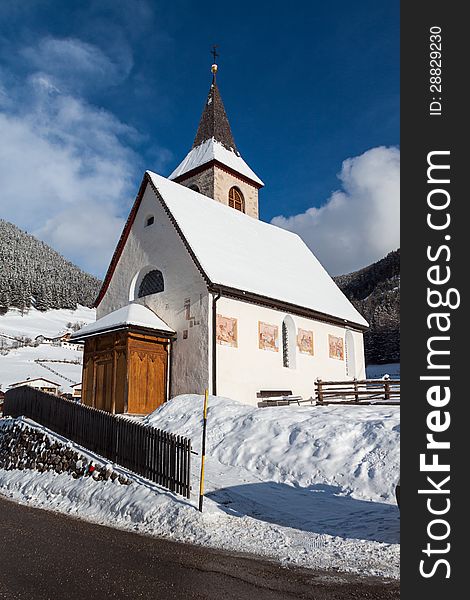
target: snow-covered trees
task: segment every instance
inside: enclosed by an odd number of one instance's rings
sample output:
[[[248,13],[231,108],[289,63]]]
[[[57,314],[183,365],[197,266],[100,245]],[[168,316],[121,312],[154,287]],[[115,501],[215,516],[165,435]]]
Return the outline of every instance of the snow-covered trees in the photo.
[[[10,306],[25,310],[32,306],[42,311],[55,308],[64,308],[75,309],[77,305],[92,306],[100,286],[100,280],[82,271],[44,243],[29,235],[10,223],[0,219],[0,314]]]

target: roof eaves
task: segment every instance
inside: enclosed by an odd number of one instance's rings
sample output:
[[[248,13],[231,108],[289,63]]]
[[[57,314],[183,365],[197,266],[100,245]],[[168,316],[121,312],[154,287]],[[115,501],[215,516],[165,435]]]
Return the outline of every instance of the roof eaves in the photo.
[[[251,185],[257,189],[264,187],[264,184],[256,181],[250,178],[220,161],[214,158],[212,158],[206,162],[180,174],[170,180],[176,183],[181,183],[187,179],[194,176],[211,167],[216,166],[227,173]]]
[[[95,337],[103,334],[104,333],[114,333],[119,331],[130,330],[140,332],[156,334],[167,339],[173,339],[177,336],[176,332],[171,332],[143,326],[131,324],[124,324],[108,327],[104,327],[94,331],[77,336],[73,341],[82,342],[89,338]]]
[[[254,304],[285,311],[285,312],[302,316],[335,325],[346,327],[350,327],[362,331],[367,330],[369,326],[346,319],[334,316],[304,307],[250,292],[218,284],[210,284],[209,291],[215,293],[220,293],[221,295],[230,297]]]

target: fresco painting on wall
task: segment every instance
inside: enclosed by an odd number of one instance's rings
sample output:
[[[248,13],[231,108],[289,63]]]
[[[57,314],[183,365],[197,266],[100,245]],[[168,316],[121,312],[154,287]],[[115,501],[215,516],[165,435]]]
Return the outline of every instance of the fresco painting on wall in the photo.
[[[217,314],[217,343],[222,345],[234,347],[238,347],[237,319],[235,318],[224,317],[224,316]]]
[[[343,338],[337,337],[329,334],[329,357],[335,359],[340,360],[344,360],[344,345]]]
[[[300,353],[307,354],[313,356],[314,354],[314,342],[313,331],[299,329],[297,337],[297,343]]]
[[[278,331],[278,326],[265,323],[258,321],[259,333],[259,349],[273,351],[277,352],[279,348]]]

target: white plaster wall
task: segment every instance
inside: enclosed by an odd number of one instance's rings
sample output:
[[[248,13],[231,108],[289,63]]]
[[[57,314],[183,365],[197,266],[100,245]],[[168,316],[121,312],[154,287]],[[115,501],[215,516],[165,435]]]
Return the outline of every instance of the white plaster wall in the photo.
[[[152,267],[158,268],[163,274],[165,287],[164,292],[147,296],[136,300],[151,309],[172,328],[177,332],[177,339],[173,344],[171,397],[183,393],[202,393],[207,386],[209,377],[208,366],[208,314],[209,300],[206,284],[152,189],[148,186],[146,190],[127,241],[107,291],[97,310],[97,319],[128,304],[130,292],[135,275],[145,268]],[[145,222],[152,214],[155,219],[153,225],[146,227]],[[190,320],[184,302],[190,300]],[[186,330],[187,338],[183,337]]]
[[[282,322],[287,313],[223,297],[217,301],[217,313],[227,317],[238,318],[238,348],[217,344],[217,394],[235,399],[248,404],[257,405],[256,393],[261,390],[292,390],[293,394],[300,395],[306,399],[314,395],[314,380],[319,377],[325,380],[343,380],[352,378],[346,376],[346,361],[329,358],[328,334],[345,338],[345,328],[297,316],[291,315],[297,328],[314,331],[314,356],[301,354],[296,347],[296,368],[291,369],[283,366],[282,344]],[[279,352],[259,349],[258,336],[258,320],[278,326],[279,336]],[[354,340],[356,360],[357,378],[365,378],[365,365],[362,332],[352,331]]]

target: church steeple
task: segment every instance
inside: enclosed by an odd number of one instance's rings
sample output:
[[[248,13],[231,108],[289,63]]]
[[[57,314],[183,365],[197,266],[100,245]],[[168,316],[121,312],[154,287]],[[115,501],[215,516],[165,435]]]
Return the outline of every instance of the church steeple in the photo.
[[[173,180],[253,217],[258,218],[258,191],[264,184],[244,161],[236,146],[225,109],[216,80],[217,66],[214,62],[211,68],[213,76],[208,96],[204,107],[191,151],[169,177]]]
[[[211,138],[220,143],[228,150],[234,151],[239,156],[222,99],[216,82],[214,78],[210,88],[206,103],[203,110],[192,148],[195,148]]]

